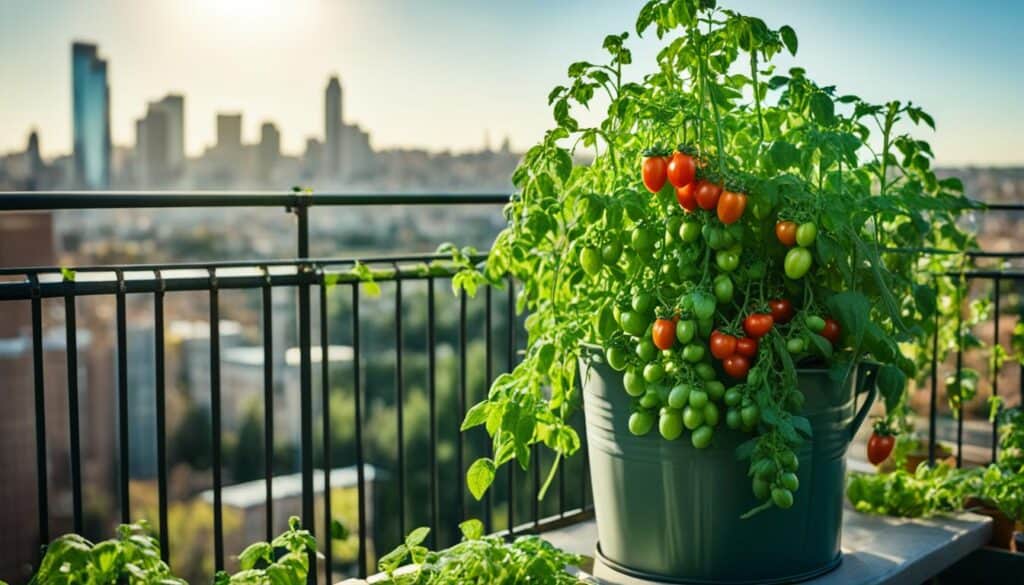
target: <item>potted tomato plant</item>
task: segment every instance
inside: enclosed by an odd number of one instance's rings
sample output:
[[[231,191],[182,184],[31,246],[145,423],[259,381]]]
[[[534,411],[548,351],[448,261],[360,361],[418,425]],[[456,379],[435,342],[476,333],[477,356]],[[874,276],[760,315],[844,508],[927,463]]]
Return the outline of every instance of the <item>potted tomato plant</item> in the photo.
[[[903,408],[906,379],[918,370],[896,344],[913,343],[933,332],[944,284],[942,262],[920,256],[923,248],[960,249],[971,242],[953,223],[960,211],[971,206],[958,179],[938,180],[931,170],[929,144],[902,131],[907,124],[933,126],[931,116],[910,102],[875,104],[812,80],[801,67],[778,72],[770,62],[781,52],[797,53],[797,35],[790,26],[771,28],[763,20],[718,8],[709,0],[650,0],[636,22],[637,34],[655,34],[667,43],[645,76],[625,74],[632,62],[627,33],[606,37],[607,63],[576,62],[568,70],[569,82],[549,93],[556,127],[528,151],[512,177],[517,190],[506,210],[509,226],[499,235],[481,272],[469,267],[456,277],[456,287],[513,277],[521,284],[517,307],[527,313],[528,348],[515,370],[496,379],[486,399],[468,411],[462,429],[484,424],[493,439],[493,456],[476,460],[467,471],[468,488],[480,498],[501,465],[515,461],[526,468],[534,442],[554,449],[557,462],[578,450],[581,440],[568,421],[584,405],[601,562],[623,573],[675,582],[786,582],[826,572],[838,563],[845,451],[878,389],[892,414]],[[604,118],[591,127],[574,117],[584,108],[604,110]]]

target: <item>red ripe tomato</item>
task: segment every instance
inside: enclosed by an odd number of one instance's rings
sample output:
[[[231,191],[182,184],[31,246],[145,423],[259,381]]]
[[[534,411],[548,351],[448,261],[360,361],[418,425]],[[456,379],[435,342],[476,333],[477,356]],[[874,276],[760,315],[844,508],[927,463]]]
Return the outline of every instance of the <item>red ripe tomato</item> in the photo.
[[[757,339],[749,337],[744,337],[737,340],[736,351],[737,354],[750,358],[754,358],[757,354],[759,345]]]
[[[642,167],[642,176],[645,187],[652,193],[656,193],[660,191],[666,183],[667,177],[667,163],[665,157],[659,156],[649,156],[644,159]]]
[[[714,210],[717,205],[722,191],[721,187],[711,182],[704,180],[699,180],[696,185],[695,197],[698,205],[705,210]]]
[[[787,247],[793,247],[796,243],[796,239],[797,223],[790,221],[781,221],[776,224],[775,231],[778,240]]]
[[[689,154],[677,151],[672,155],[667,167],[667,179],[676,188],[682,187],[693,182],[696,174],[696,165],[694,160]]]
[[[787,299],[773,299],[768,301],[771,314],[775,323],[785,324],[791,320],[794,314],[793,308],[791,302]]]
[[[657,319],[652,328],[652,340],[655,346],[662,350],[671,349],[676,339],[676,325],[671,319]]]
[[[877,465],[886,460],[893,450],[895,439],[893,435],[881,435],[877,433],[873,433],[869,439],[867,446],[867,456],[870,463]]]
[[[832,345],[836,345],[839,341],[841,333],[841,328],[838,322],[830,318],[826,318],[824,328],[819,334],[830,341]]]
[[[749,337],[757,339],[768,333],[772,328],[774,321],[771,314],[763,313],[751,313],[743,320],[743,328]]]
[[[710,337],[710,350],[713,356],[720,360],[724,359],[732,355],[736,352],[737,344],[737,339],[733,336],[716,330]]]
[[[677,201],[682,208],[689,212],[696,210],[698,206],[695,196],[695,183],[691,183],[675,189]]]
[[[721,222],[726,225],[733,224],[741,218],[744,212],[747,202],[747,196],[741,193],[725,190],[722,193],[717,205],[717,214]]]
[[[737,379],[742,379],[746,377],[750,367],[750,362],[747,357],[739,354],[734,354],[724,359],[722,363],[724,371],[731,377]]]

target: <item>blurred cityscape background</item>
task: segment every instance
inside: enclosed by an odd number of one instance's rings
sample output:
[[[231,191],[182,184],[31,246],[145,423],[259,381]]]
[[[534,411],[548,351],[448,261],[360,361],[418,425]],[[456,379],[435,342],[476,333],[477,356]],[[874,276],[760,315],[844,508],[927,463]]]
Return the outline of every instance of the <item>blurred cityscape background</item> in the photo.
[[[430,146],[375,146],[374,129],[346,110],[345,75],[323,73],[320,94],[301,97],[319,104],[320,131],[303,139],[301,150],[283,148],[282,134],[295,132],[269,118],[259,118],[258,140],[245,139],[251,121],[244,109],[221,110],[202,122],[214,140],[192,153],[188,92],[157,93],[148,102],[110,107],[116,67],[100,43],[75,41],[64,49],[72,72],[63,90],[70,95],[70,148],[43,148],[50,137],[26,118],[21,145],[0,151],[0,191],[71,190],[285,190],[297,185],[332,192],[506,193],[521,153],[498,128],[518,128],[517,119],[495,119],[495,129],[477,124],[478,148],[445,149],[443,134]],[[215,210],[69,210],[53,213],[0,213],[0,267],[118,264],[295,257],[293,219],[280,209]],[[95,296],[77,300],[77,348],[68,348],[64,333],[65,307],[62,299],[43,300],[46,404],[51,535],[71,530],[71,514],[66,356],[77,352],[87,538],[106,539],[117,522],[116,343],[114,298]],[[175,293],[167,296],[166,365],[171,557],[175,572],[195,583],[208,582],[213,571],[210,420],[209,301],[205,293]],[[225,531],[229,556],[264,536],[262,379],[264,368],[260,291],[223,291],[220,316]],[[27,301],[0,303],[0,496],[0,579],[23,583],[36,553],[25,534],[36,532],[36,484],[30,311]],[[310,217],[312,257],[355,257],[432,251],[445,240],[484,250],[506,222],[498,206],[422,207],[314,208]],[[371,496],[369,522],[371,560],[399,542],[396,502],[394,285],[383,285],[383,294],[361,304],[367,470]],[[351,299],[341,293],[328,295],[329,351],[322,356],[314,339],[313,362],[328,361],[333,498],[330,513],[338,522],[334,553],[336,576],[355,573],[357,521],[354,470]],[[153,299],[127,297],[127,332],[132,516],[155,520],[156,490]],[[287,516],[299,513],[298,355],[294,290],[273,291],[275,530],[285,529]],[[411,493],[426,491],[429,417],[426,389],[426,284],[415,282],[403,285],[403,374],[407,384],[403,416]],[[454,518],[464,506],[475,509],[461,490],[462,471],[455,469],[459,337],[457,300],[439,283],[437,318],[439,466],[443,486],[441,512]],[[940,174],[961,176],[970,197],[991,202],[1024,200],[1024,167],[1001,164],[946,165]],[[1005,213],[970,217],[985,250],[1020,249],[1021,216]],[[485,363],[484,300],[469,300],[470,364]],[[501,293],[493,311],[494,356],[508,356],[508,316]],[[984,376],[966,418],[980,421],[986,414],[991,382]],[[130,139],[115,141],[112,134],[112,117],[139,110]],[[530,514],[529,480],[523,473],[516,481],[516,518]],[[472,400],[485,395],[487,367],[470,367],[467,384]],[[983,460],[990,426],[967,426]],[[1007,348],[1018,314],[1006,310],[1000,340]],[[426,500],[408,510],[410,527],[427,522]],[[1005,368],[1000,387],[1016,388],[1020,381],[1018,368]],[[575,482],[585,471],[579,457],[569,462],[565,480]],[[317,468],[321,468],[321,411],[315,406]],[[985,373],[986,353],[972,352],[966,362]],[[628,21],[603,9],[598,16],[627,29]],[[495,509],[493,529],[505,529],[506,510]],[[497,485],[494,501],[507,502],[509,485]],[[543,93],[531,98],[529,109],[544,112]],[[573,56],[561,53],[552,62],[560,72]],[[457,539],[452,521],[450,531],[437,536],[441,545]],[[991,340],[991,321],[978,326],[978,336]],[[508,366],[507,359],[494,358],[495,373]],[[944,425],[952,420],[943,399]],[[14,142],[5,126],[5,145]],[[0,86],[14,82],[0,75]]]

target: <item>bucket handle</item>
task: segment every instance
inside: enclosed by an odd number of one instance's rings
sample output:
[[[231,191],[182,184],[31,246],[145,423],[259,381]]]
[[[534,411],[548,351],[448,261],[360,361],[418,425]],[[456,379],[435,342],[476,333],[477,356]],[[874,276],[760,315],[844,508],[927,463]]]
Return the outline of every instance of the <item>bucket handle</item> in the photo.
[[[867,416],[877,396],[877,390],[876,379],[879,368],[879,364],[870,362],[863,362],[859,365],[858,372],[858,385],[854,397],[855,402],[857,396],[866,392],[867,396],[864,402],[859,409],[847,429],[848,440],[852,440],[861,425]]]

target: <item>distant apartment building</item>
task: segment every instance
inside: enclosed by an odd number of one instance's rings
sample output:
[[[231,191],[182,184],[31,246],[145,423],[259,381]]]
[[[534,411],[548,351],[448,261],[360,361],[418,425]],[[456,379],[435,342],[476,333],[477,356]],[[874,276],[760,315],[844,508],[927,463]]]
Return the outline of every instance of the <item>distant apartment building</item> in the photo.
[[[184,98],[180,95],[168,95],[162,99],[148,104],[145,116],[136,122],[136,143],[134,156],[136,180],[139,185],[151,187],[172,184],[180,177],[184,170],[185,159],[184,144]]]
[[[98,50],[95,44],[75,42],[72,47],[73,124],[74,155],[77,185],[87,189],[103,189],[110,187],[111,171],[110,101],[107,62],[98,56]]]
[[[274,170],[281,157],[280,143],[281,139],[280,133],[276,126],[270,122],[264,122],[261,127],[260,141],[258,145],[258,163],[256,171],[259,179],[263,181],[269,181],[273,176]]]

